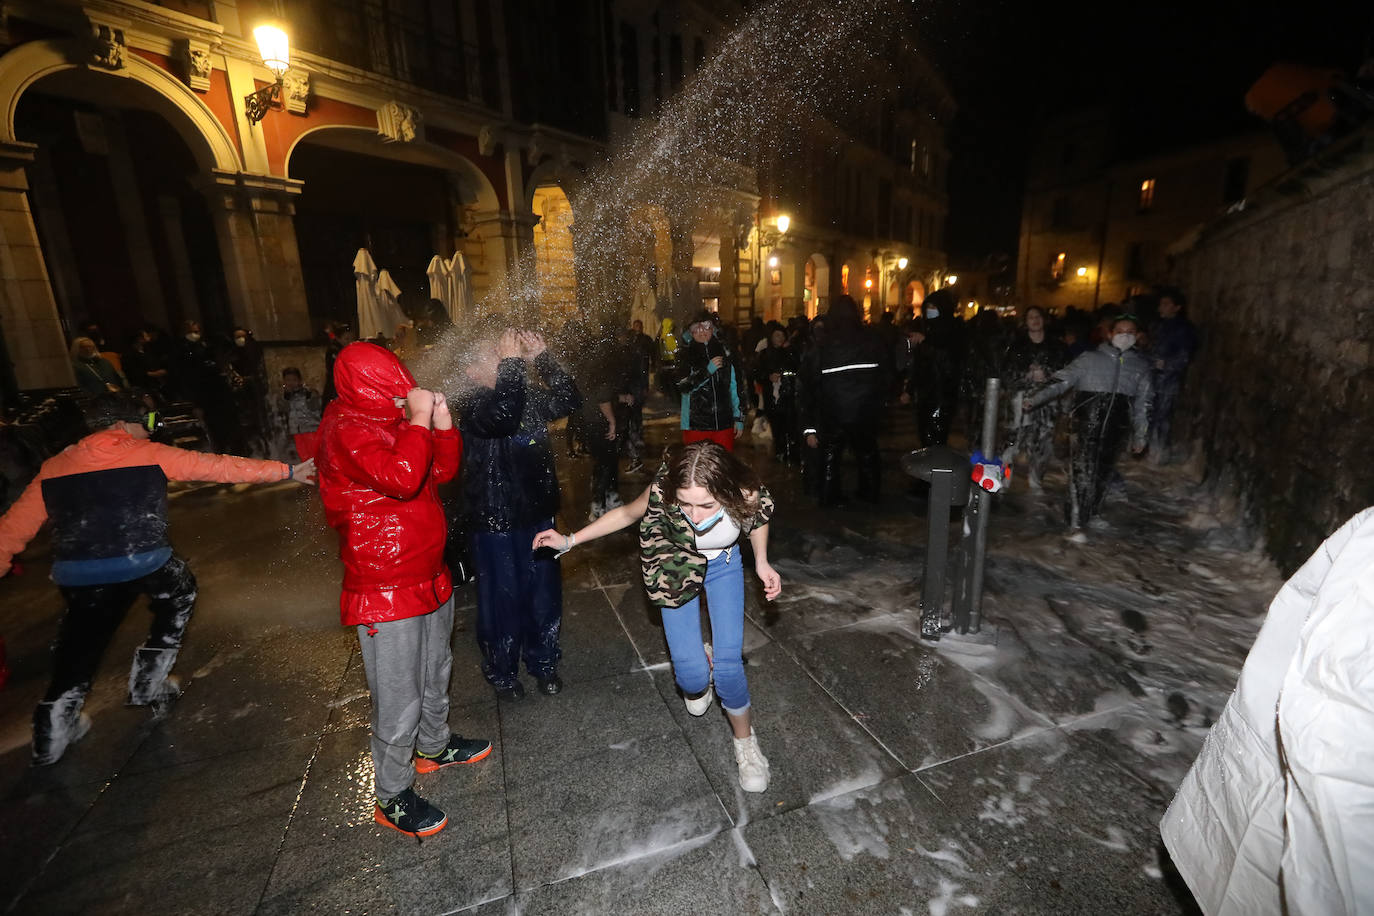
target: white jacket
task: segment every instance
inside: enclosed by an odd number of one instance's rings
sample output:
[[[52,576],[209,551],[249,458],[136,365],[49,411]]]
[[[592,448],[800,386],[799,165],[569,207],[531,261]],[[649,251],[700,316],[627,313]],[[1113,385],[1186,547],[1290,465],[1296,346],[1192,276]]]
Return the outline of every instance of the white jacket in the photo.
[[[1374,509],[1365,509],[1332,535],[1278,593],[1244,666],[1238,684],[1161,823],[1162,836],[1174,862],[1207,916],[1332,916],[1374,913]]]

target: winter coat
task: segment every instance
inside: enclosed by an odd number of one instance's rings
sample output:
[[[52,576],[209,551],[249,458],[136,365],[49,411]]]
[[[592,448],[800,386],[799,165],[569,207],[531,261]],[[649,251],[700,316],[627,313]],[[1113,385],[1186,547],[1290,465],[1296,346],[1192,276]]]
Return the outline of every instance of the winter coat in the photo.
[[[48,518],[53,519],[53,579],[58,585],[71,586],[128,582],[151,574],[173,555],[167,536],[167,481],[172,480],[236,483],[269,482],[289,478],[291,467],[282,463],[194,452],[132,436],[122,428],[109,428],[91,434],[44,462],[38,474],[0,521],[0,574],[9,569],[13,556],[24,548]]]
[[[1014,390],[1027,390],[1049,381],[1050,376],[1064,367],[1068,362],[1066,346],[1046,333],[1041,342],[1035,343],[1026,332],[1021,332],[1009,346],[1002,360],[1007,388]],[[1033,365],[1043,371],[1043,376],[1038,382],[1029,378]]]
[[[1197,330],[1187,319],[1177,316],[1159,321],[1150,331],[1150,357],[1152,361],[1163,361],[1163,367],[1155,370],[1159,377],[1171,381],[1180,381],[1198,346]]]
[[[290,435],[314,432],[319,426],[321,419],[321,397],[313,389],[302,387],[292,391],[283,389],[278,404],[279,416],[286,431]]]
[[[345,569],[340,605],[343,625],[372,624],[424,615],[441,606],[453,592],[444,556],[446,523],[436,489],[456,475],[463,446],[457,429],[434,431],[407,423],[393,399],[404,397],[416,385],[412,375],[392,353],[377,345],[360,341],[342,349],[333,367],[337,397],[326,409],[316,437],[320,447],[316,459],[319,487],[327,522],[339,533],[341,558]]]
[[[685,516],[676,503],[675,493],[671,498],[663,491],[669,468],[661,466],[650,488],[649,503],[639,529],[639,535],[642,577],[650,602],[661,607],[676,608],[687,603],[702,590],[708,560],[696,547],[696,536]],[[766,488],[761,487],[758,496],[759,508],[752,518],[737,521],[743,539],[752,531],[768,523],[774,512],[774,503]]]
[[[943,315],[938,318],[922,317],[918,322],[918,329],[924,338],[917,346],[913,354],[912,370],[908,378],[907,393],[920,402],[952,405],[957,399],[965,347],[964,323],[953,316]]]
[[[505,532],[547,521],[558,512],[560,492],[547,430],[548,423],[571,414],[581,405],[581,396],[573,380],[546,351],[535,358],[534,365],[545,386],[528,386],[526,360],[510,357],[499,362],[496,386],[470,389],[460,397],[461,425],[466,457],[462,477],[465,506],[465,522],[470,532]]]
[[[1374,637],[1374,510],[1365,509],[1332,535],[1278,593],[1242,670],[1239,682],[1160,824],[1162,836],[1176,866],[1207,916],[1329,916],[1374,912],[1374,698],[1374,657],[1368,649]]]
[[[1095,349],[1081,354],[1067,366],[1055,373],[1052,382],[1030,399],[1030,407],[1037,407],[1071,390],[1092,394],[1120,395],[1131,398],[1132,442],[1135,447],[1143,447],[1146,439],[1153,388],[1150,363],[1135,349],[1120,351],[1105,341]]]
[[[878,335],[863,327],[856,327],[846,333],[829,333],[821,344],[808,350],[801,361],[801,416],[804,435],[816,434],[848,423],[876,423],[881,413],[884,397],[891,375],[891,363],[888,352]]]
[[[713,338],[705,345],[692,340],[677,350],[677,363],[682,376],[678,382],[678,390],[682,397],[681,429],[697,431],[718,431],[732,428],[742,423],[747,403],[743,376],[726,344],[718,338]],[[725,362],[718,370],[710,361],[721,356]]]

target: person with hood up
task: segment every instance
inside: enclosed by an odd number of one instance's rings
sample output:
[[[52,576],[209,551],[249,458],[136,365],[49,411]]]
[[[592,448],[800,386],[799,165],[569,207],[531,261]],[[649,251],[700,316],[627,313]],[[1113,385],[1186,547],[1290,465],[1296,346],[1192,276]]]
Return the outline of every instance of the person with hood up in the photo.
[[[415,774],[482,760],[490,754],[491,743],[453,734],[448,723],[453,607],[451,575],[444,561],[446,525],[437,487],[457,475],[463,446],[444,396],[421,388],[395,354],[378,345],[358,341],[341,349],[333,367],[336,399],[327,406],[316,439],[320,491],[328,524],[338,532],[344,573],[340,604],[342,624],[356,628],[371,698],[372,755],[375,769],[375,822],[411,836],[429,836],[445,828],[448,817],[411,788]]]
[[[0,575],[9,574],[14,556],[25,548],[47,519],[52,521],[53,562],[51,576],[67,606],[53,650],[53,678],[33,716],[33,762],[35,766],[53,764],[90,729],[90,717],[81,711],[99,662],[125,615],[140,595],[147,595],[153,619],[147,640],[136,650],[130,674],[128,706],[148,706],[159,719],[180,694],[180,683],[171,674],[197,598],[197,583],[185,560],[175,555],[168,539],[168,480],[232,483],[313,482],[314,464],[308,461],[297,465],[194,452],[150,441],[158,416],[130,393],[109,393],[96,397],[83,411],[89,434],[50,459],[0,520]]]
[[[836,506],[842,501],[841,460],[846,446],[853,452],[857,470],[857,494],[860,499],[875,503],[880,496],[881,468],[877,437],[889,381],[892,375],[892,360],[879,335],[862,324],[858,304],[849,296],[839,296],[826,313],[826,333],[819,345],[806,353],[801,367],[802,389],[802,431],[810,448],[822,447],[822,479],[821,506]]]
[[[736,436],[743,431],[744,416],[748,403],[743,375],[737,366],[733,355],[717,331],[714,313],[701,312],[689,327],[690,340],[677,354],[679,374],[678,391],[681,396],[681,425],[684,443],[707,440],[716,442],[726,449],[733,451]]]
[[[1099,509],[1124,441],[1129,437],[1133,454],[1140,454],[1145,449],[1152,390],[1150,363],[1134,347],[1138,325],[1132,316],[1120,315],[1112,325],[1110,339],[1084,353],[1054,374],[1052,383],[1023,400],[1023,410],[1034,410],[1072,389],[1077,392],[1072,410],[1073,437],[1069,487],[1069,519],[1075,540],[1084,539],[1079,526],[1086,525]]]
[[[482,672],[500,699],[518,700],[526,694],[517,673],[521,658],[543,694],[557,695],[564,686],[558,674],[562,604],[560,563],[549,553],[534,552],[530,546],[537,532],[551,527],[560,502],[560,491],[547,429],[548,423],[576,412],[583,400],[571,376],[549,354],[543,337],[535,332],[508,330],[474,344],[465,373],[469,386],[461,397],[461,430],[466,454],[462,486],[473,562],[477,573],[476,637],[483,657]],[[527,363],[532,362],[544,385],[529,384]]]

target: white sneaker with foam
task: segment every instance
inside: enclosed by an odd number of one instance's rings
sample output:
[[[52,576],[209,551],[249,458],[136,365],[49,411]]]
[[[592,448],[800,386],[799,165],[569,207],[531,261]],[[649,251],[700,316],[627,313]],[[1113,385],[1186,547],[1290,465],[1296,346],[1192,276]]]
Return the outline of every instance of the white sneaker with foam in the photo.
[[[743,791],[756,793],[765,791],[768,786],[770,773],[768,760],[763,755],[758,745],[756,736],[751,728],[750,736],[744,739],[733,738],[734,752],[739,771],[739,779]]]
[[[698,717],[704,715],[709,709],[714,701],[714,693],[713,688],[709,683],[706,691],[700,696],[696,698],[688,697],[684,697],[687,710],[691,715]]]

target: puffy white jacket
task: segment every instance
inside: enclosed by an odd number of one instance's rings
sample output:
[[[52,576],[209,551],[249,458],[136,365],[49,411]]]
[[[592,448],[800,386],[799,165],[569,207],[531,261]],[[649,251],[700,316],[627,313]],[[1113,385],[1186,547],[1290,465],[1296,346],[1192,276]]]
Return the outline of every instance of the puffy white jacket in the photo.
[[[1374,913],[1374,509],[1365,509],[1332,535],[1278,593],[1244,666],[1237,686],[1161,823],[1163,840],[1203,911],[1211,916],[1331,916]]]

